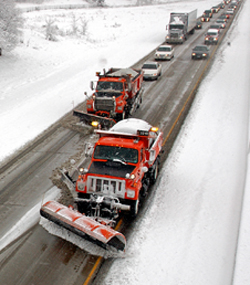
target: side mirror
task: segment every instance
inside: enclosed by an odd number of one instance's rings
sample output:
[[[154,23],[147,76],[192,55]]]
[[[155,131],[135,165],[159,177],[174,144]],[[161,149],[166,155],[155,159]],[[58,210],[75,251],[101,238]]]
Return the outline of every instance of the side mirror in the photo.
[[[86,91],[85,90],[84,94],[88,99],[89,97]]]
[[[90,85],[91,90],[94,90],[94,82],[92,81],[91,80]]]
[[[155,160],[156,152],[154,149],[151,149],[149,155],[149,161],[150,163],[154,161]]]
[[[85,146],[85,151],[84,149],[85,157],[91,157],[93,153],[94,149],[93,145],[89,144],[91,143],[86,143]]]

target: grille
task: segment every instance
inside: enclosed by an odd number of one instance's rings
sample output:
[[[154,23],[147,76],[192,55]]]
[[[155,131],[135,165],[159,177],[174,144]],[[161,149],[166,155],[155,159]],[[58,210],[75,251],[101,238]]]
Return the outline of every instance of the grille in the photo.
[[[171,33],[171,38],[178,38],[179,36],[179,34],[177,33]]]
[[[114,110],[114,100],[112,99],[96,98],[95,101],[95,107],[96,111],[109,111]]]
[[[113,195],[117,197],[124,198],[125,194],[125,180],[120,180],[110,179],[106,178],[104,179],[97,177],[89,176],[87,180],[87,192],[89,193],[93,193],[91,192],[106,194]]]

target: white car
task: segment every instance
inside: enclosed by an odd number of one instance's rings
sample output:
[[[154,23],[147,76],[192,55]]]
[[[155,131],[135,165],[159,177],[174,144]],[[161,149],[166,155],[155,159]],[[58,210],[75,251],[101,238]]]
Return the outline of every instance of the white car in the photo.
[[[228,14],[233,15],[235,11],[234,9],[228,9],[227,12]]]
[[[157,62],[145,62],[142,67],[142,69],[144,73],[143,78],[145,79],[149,79],[153,80],[154,79],[159,79],[157,78],[161,75],[162,69],[162,65]]]
[[[159,46],[155,53],[155,60],[171,60],[174,56],[174,48],[170,45],[163,45]]]

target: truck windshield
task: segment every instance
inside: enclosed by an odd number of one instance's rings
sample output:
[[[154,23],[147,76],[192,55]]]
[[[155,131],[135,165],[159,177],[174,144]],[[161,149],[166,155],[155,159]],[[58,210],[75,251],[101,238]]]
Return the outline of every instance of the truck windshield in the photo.
[[[183,24],[171,24],[170,26],[170,30],[183,30],[184,28]]]
[[[112,160],[121,160],[122,162],[129,163],[137,163],[138,161],[138,150],[134,149],[121,147],[107,146],[101,145],[97,145],[95,149],[94,156],[95,159]]]
[[[110,90],[123,91],[123,83],[121,82],[114,82],[98,81],[96,89],[97,91],[102,90]]]
[[[118,92],[109,92],[105,91],[107,92],[95,92],[95,96],[98,98],[101,98],[106,97],[111,98],[115,97],[116,98],[122,95],[122,93]]]

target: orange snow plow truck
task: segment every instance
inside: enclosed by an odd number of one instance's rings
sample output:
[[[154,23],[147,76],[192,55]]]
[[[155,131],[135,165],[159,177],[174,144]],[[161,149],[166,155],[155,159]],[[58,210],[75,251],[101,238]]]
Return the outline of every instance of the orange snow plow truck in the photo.
[[[78,211],[60,204],[54,201],[49,201],[42,206],[40,211],[42,216],[51,221],[71,231],[80,236],[90,240],[107,249],[111,247],[123,251],[126,243],[125,237],[114,229],[119,217],[120,213],[126,212],[133,217],[137,215],[140,203],[147,195],[149,186],[155,182],[158,174],[163,138],[163,134],[146,122],[139,119],[130,118],[121,121],[116,124],[108,131],[96,130],[99,135],[99,139],[91,149],[91,161],[88,169],[82,170],[75,184],[76,196],[75,201],[78,207]]]
[[[97,71],[98,80],[96,86],[91,81],[91,89],[95,90],[93,95],[88,99],[86,105],[87,113],[80,110],[74,110],[72,115],[79,117],[85,124],[94,126],[101,125],[102,127],[109,128],[113,126],[117,122],[128,117],[128,116],[133,114],[139,107],[142,102],[142,97],[143,91],[142,87],[143,77],[143,71],[138,69],[128,68],[112,68],[102,74]]]

